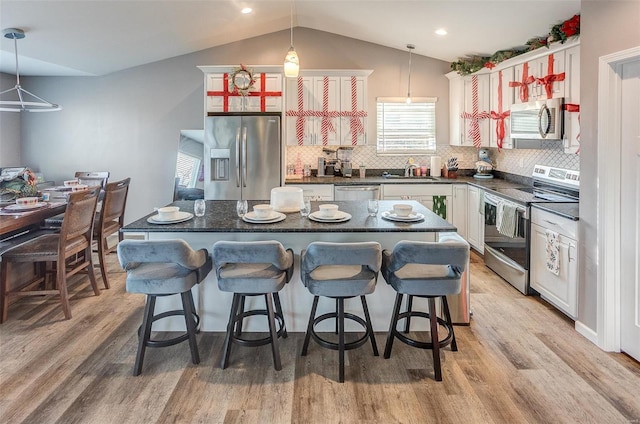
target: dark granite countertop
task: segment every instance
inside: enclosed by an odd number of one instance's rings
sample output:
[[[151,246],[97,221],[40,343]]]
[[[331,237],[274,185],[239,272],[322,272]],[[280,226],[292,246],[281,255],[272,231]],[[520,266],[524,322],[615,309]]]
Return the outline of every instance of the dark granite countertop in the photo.
[[[184,222],[173,224],[152,224],[147,222],[147,218],[156,213],[151,213],[123,227],[120,231],[127,232],[272,232],[276,233],[291,232],[317,232],[321,233],[332,232],[455,232],[457,228],[432,212],[418,202],[408,200],[401,203],[411,203],[415,211],[426,216],[423,221],[413,223],[395,222],[384,220],[381,216],[382,212],[391,210],[393,205],[399,201],[379,201],[379,214],[375,217],[368,217],[366,202],[350,201],[328,202],[311,202],[311,212],[317,211],[322,203],[334,203],[338,205],[340,210],[351,214],[352,218],[346,222],[336,223],[319,223],[306,218],[302,218],[299,213],[286,213],[286,219],[280,222],[267,224],[254,224],[245,222],[236,215],[236,201],[206,201],[206,214],[202,217],[196,217]],[[193,201],[177,201],[170,205],[179,206],[181,211],[193,212]],[[270,202],[266,201],[249,201],[249,211],[256,204]]]
[[[533,207],[556,214],[563,217],[576,221],[580,220],[579,219],[579,203],[538,203],[531,205]]]

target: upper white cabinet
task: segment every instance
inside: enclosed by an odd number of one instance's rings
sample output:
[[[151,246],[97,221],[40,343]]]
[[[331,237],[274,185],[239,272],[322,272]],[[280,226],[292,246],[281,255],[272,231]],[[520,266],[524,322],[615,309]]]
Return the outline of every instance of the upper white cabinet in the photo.
[[[565,51],[565,70],[566,74],[565,81],[565,107],[564,122],[565,142],[564,140],[565,153],[578,153],[580,145],[579,143],[580,123],[580,46],[575,46]]]
[[[450,145],[461,146],[492,147],[510,149],[513,145],[510,136],[510,118],[503,115],[515,104],[531,101],[565,97],[565,153],[576,153],[579,149],[580,40],[572,40],[563,44],[557,43],[547,48],[540,48],[505,61],[499,64],[493,70],[483,69],[471,75],[461,76],[453,71],[446,75],[449,80],[450,111]],[[504,136],[500,147],[499,139],[504,127]]]
[[[200,68],[205,74],[205,112],[282,112],[282,74],[278,72],[270,72],[248,67],[246,73],[238,74],[238,69],[227,66],[201,66]],[[259,67],[263,68],[275,68],[273,67]]]
[[[462,146],[489,147],[490,109],[490,73],[478,74],[457,78],[451,73],[447,75],[450,79],[450,145]]]
[[[489,135],[489,147],[503,148],[508,149],[512,148],[512,141],[510,137],[510,126],[509,111],[514,101],[514,96],[513,91],[509,86],[509,82],[513,80],[514,76],[514,67],[509,67],[504,69],[490,74],[490,101],[491,115]]]
[[[286,139],[288,145],[361,145],[367,143],[367,79],[371,71],[306,71],[297,78],[286,79]]]

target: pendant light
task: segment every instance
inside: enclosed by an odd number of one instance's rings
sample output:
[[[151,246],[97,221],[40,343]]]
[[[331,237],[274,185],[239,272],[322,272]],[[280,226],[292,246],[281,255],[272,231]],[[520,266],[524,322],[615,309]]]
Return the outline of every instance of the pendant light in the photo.
[[[16,68],[16,84],[13,88],[0,92],[0,106],[0,111],[9,112],[49,112],[62,110],[62,107],[47,101],[36,95],[22,88],[20,84],[20,80],[18,60],[17,40],[25,38],[24,30],[16,28],[3,29],[3,37],[14,40],[14,44]],[[16,92],[12,100],[8,100],[12,97],[7,93]],[[7,100],[2,99],[7,97]]]
[[[293,46],[293,1],[291,5],[290,20],[290,48],[287,53],[285,58],[284,65],[284,69],[285,77],[297,77],[299,73],[299,61],[298,56]]]
[[[415,45],[411,44],[407,44],[407,46],[406,46],[409,51],[409,64],[408,81],[408,85],[406,103],[409,104],[411,103],[411,66],[412,50],[415,49]]]

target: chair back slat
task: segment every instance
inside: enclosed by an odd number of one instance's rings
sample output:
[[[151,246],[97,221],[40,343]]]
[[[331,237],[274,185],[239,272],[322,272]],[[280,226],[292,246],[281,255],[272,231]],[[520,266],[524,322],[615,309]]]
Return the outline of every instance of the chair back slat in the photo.
[[[89,186],[99,185],[101,189],[104,189],[108,182],[108,179],[110,175],[110,171],[79,171],[75,173],[75,178],[78,180],[79,184],[85,184]]]
[[[118,220],[122,225],[130,181],[130,177],[116,182],[108,183],[105,188],[105,194],[100,213],[100,221],[99,225],[103,225],[111,221]]]

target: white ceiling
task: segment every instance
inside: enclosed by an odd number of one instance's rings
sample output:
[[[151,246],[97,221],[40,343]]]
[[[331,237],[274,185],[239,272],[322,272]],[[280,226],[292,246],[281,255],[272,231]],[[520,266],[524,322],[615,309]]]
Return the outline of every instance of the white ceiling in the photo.
[[[177,0],[164,1],[156,0],[0,0],[0,29],[15,27],[25,30],[26,38],[18,41],[20,75],[100,75],[252,37],[288,29],[292,4],[294,11],[294,27],[312,28],[403,50],[409,42],[416,46],[414,53],[454,62],[458,57],[476,54],[491,54],[498,50],[520,46],[532,37],[547,34],[553,25],[569,18],[580,11],[580,0],[509,0],[495,1],[473,0],[305,0],[287,1],[265,0],[209,0],[205,1]],[[0,71],[15,74],[14,41],[0,37]],[[245,5],[253,7],[254,13],[244,16],[238,11]],[[437,28],[446,28],[449,34],[443,37],[433,34]],[[283,58],[287,47],[283,45]]]

